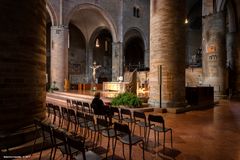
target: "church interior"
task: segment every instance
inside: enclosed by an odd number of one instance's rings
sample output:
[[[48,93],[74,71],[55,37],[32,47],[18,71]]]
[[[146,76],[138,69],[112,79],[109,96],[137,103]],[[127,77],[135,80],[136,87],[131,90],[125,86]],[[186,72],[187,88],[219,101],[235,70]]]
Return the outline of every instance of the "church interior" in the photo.
[[[0,0],[0,9],[0,68],[0,159],[64,159],[70,157],[70,159],[88,158],[89,154],[94,159],[156,159],[197,160],[210,159],[240,159],[240,28],[240,1],[236,0],[33,0]],[[141,105],[136,107],[124,106],[117,107],[111,105],[111,101],[117,96],[129,92],[141,100]],[[96,93],[100,94],[106,108],[106,115],[97,115],[91,107],[91,103]],[[133,138],[126,142],[123,135],[117,134],[124,126]],[[104,118],[105,129],[100,130],[100,123]],[[76,147],[70,144],[71,140],[78,142]],[[70,152],[72,147],[79,152]],[[122,142],[126,145],[125,149],[121,147]],[[91,141],[92,146],[88,146],[87,141]],[[123,116],[127,112],[128,120]],[[111,138],[109,131],[114,132]],[[118,120],[114,119],[118,112]],[[162,126],[156,126],[159,122]],[[91,126],[89,121],[92,117]],[[126,156],[121,152],[125,151]],[[108,134],[104,135],[105,130]]]

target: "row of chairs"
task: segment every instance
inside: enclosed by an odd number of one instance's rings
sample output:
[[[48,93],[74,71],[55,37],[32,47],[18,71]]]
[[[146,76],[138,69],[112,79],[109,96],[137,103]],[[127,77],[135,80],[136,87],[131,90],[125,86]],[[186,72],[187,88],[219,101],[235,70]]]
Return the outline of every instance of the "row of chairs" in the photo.
[[[92,109],[90,104],[89,103],[84,101],[74,100],[67,99],[66,101],[67,103],[67,107],[70,108],[71,108],[75,110],[85,112],[93,114],[91,113],[93,113],[93,109]]]
[[[50,145],[51,149],[50,158],[48,159],[55,159],[55,157],[57,149],[59,149],[63,155],[67,155],[66,159],[68,159],[68,156],[70,156],[70,159],[84,159],[82,160],[91,159],[97,160],[101,159],[101,157],[95,153],[89,150],[88,149],[85,144],[85,137],[84,137],[73,135],[52,124],[41,121],[37,119],[34,119],[34,123],[36,128],[36,131],[41,131],[40,133],[43,140],[42,141],[41,149],[39,159],[41,159],[42,155],[43,146],[46,145]],[[81,154],[77,153],[81,152]],[[34,143],[35,144],[36,140]]]
[[[173,148],[172,135],[172,129],[165,126],[165,122],[163,117],[160,115],[152,115],[150,114],[147,118],[144,112],[134,111],[133,110],[133,114],[129,109],[120,109],[116,107],[110,107],[111,112],[114,119],[121,123],[123,122],[127,123],[130,127],[133,133],[135,132],[135,127],[136,125],[139,126],[140,134],[141,137],[141,130],[143,127],[143,136],[145,137],[145,141],[148,145],[148,143],[150,136],[150,131],[153,131],[154,133],[154,140],[155,146],[159,145],[160,143],[159,133],[163,133],[163,149],[165,149],[166,135],[167,132],[170,132],[171,148]]]
[[[108,138],[107,145],[107,150],[108,151],[110,147],[110,143],[112,139],[113,156],[115,151],[116,145],[117,140],[121,141],[122,143],[127,144],[130,146],[130,151],[131,151],[132,145],[136,144],[136,143],[140,142],[144,143],[143,138],[139,136],[135,136],[131,134],[130,130],[128,127],[128,125],[124,125],[119,123],[113,126],[112,119],[111,115],[107,115],[103,117],[98,117],[92,114],[87,113],[80,111],[76,111],[76,117],[77,121],[76,125],[80,128],[80,132],[79,133],[76,129],[74,136],[75,135],[79,134],[87,139],[88,137],[92,142],[92,148],[98,147],[97,146],[99,141],[101,146],[101,143],[102,136],[103,136]],[[123,138],[125,136],[119,136],[119,134],[116,134],[115,130],[120,130],[116,132],[118,133],[119,132],[124,133],[128,135]],[[58,106],[50,104],[46,105],[51,108],[59,108]],[[61,107],[61,109],[55,109],[58,111],[61,110],[63,113],[62,112],[62,117],[65,109],[62,109],[66,107]],[[125,158],[124,151],[124,147],[123,149],[123,154]],[[58,127],[62,127],[62,125],[58,125]],[[106,158],[108,154],[108,152],[106,152]],[[72,109],[68,109],[69,111],[74,110]],[[54,112],[54,109],[47,109],[49,110],[53,110]],[[116,126],[120,126],[123,125],[122,127],[118,127]],[[81,129],[85,131],[81,132]],[[131,156],[131,152],[129,154],[131,158]],[[143,156],[144,154],[144,149],[143,151]],[[124,129],[126,130],[121,130]],[[130,137],[131,139],[128,138]]]
[[[171,147],[173,147],[172,142],[172,129],[170,128],[166,128],[165,125],[163,117],[159,115],[158,116],[154,115],[149,115],[147,119],[146,115],[142,112],[133,111],[133,115],[130,110],[126,109],[121,109],[114,107],[109,106],[109,108],[111,115],[113,119],[117,120],[118,123],[127,123],[127,125],[130,129],[130,130],[133,136],[134,134],[136,125],[139,126],[140,130],[140,136],[142,135],[141,130],[143,127],[144,135],[144,141],[147,145],[148,144],[150,136],[150,131],[154,131],[154,140],[155,146],[156,146],[160,144],[159,135],[162,131],[163,133],[163,147],[165,150],[165,133],[170,132],[171,134]],[[61,106],[62,110],[61,108],[62,113],[58,113],[60,109],[56,109],[55,115],[62,115],[62,117],[67,117],[69,118],[64,118],[68,121],[67,125],[73,123],[75,127],[74,132],[76,133],[78,128],[80,128],[80,134],[83,133],[82,135],[86,136],[90,136],[90,132],[91,134],[91,140],[93,137],[93,142],[97,146],[96,142],[98,142],[99,138],[99,134],[102,131],[97,128],[97,124],[101,122],[101,121],[97,119],[96,121],[92,112],[85,112],[84,110],[80,110],[75,108],[75,110],[72,108],[67,109],[68,110],[68,114],[71,113],[71,115],[65,116],[63,115],[66,113],[66,108]],[[114,137],[113,132],[114,132],[113,127],[111,131],[110,129],[110,135],[106,137],[108,137],[108,144],[107,148],[109,148],[110,139],[109,141],[109,139]],[[112,147],[114,142],[112,140]],[[85,130],[82,133],[81,130]],[[53,123],[54,121],[55,117],[54,119],[53,117]],[[70,127],[67,127],[67,131],[68,129]],[[51,106],[53,105],[49,105],[47,106]],[[60,107],[56,107],[54,108],[58,108]],[[59,120],[59,124],[61,124],[60,122]],[[93,124],[91,125],[88,124]]]

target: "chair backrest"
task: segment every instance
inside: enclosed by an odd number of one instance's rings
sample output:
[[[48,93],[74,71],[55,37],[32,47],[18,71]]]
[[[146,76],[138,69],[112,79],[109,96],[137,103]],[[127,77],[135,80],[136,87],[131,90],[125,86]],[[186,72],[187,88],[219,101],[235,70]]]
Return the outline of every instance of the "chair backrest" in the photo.
[[[131,135],[131,132],[128,125],[124,124],[122,124],[115,122],[114,125],[114,130],[117,131],[128,134],[129,135]]]
[[[140,121],[144,121],[146,126],[147,123],[146,118],[146,114],[145,116],[144,112],[142,112],[134,111],[133,114],[135,122]]]
[[[68,99],[66,100],[67,104],[67,107],[70,108],[71,108],[71,104],[72,106],[71,101],[72,100]]]
[[[77,119],[85,119],[85,116],[83,112],[77,111],[76,115]]]
[[[146,117],[144,113],[145,112],[141,112],[135,111],[133,113],[134,117],[144,119],[146,119]]]
[[[52,130],[53,132],[54,144],[56,144],[57,140],[57,139],[61,140],[64,144],[65,145],[67,141],[66,140],[66,134],[62,131],[58,129],[54,129]],[[65,147],[66,151],[67,151],[67,150]]]
[[[61,117],[61,113],[60,108],[58,105],[54,105],[54,111],[56,116]]]
[[[72,108],[76,108],[77,106],[77,100],[72,100]]]
[[[67,108],[63,107],[61,107],[62,113],[62,115],[63,119],[68,120],[69,118],[68,112]]]
[[[46,105],[48,113],[49,114],[54,114],[54,105],[50,103],[47,103]]]
[[[151,113],[148,117],[149,125],[153,124],[151,123],[153,122],[162,124],[163,128],[165,128],[164,120],[162,116],[160,115],[151,115]]]
[[[82,102],[81,101],[77,101],[76,103],[77,105],[82,106]]]
[[[75,111],[72,109],[68,109],[68,113],[70,121],[76,123],[77,122],[76,117]]]
[[[84,142],[79,139],[73,138],[75,137],[67,136],[67,143],[69,147],[68,146],[69,150],[69,153],[71,153],[71,147],[76,149],[82,152],[83,160],[87,160],[86,159],[85,151]]]
[[[91,108],[89,104],[90,103],[84,102],[82,102],[82,109],[85,113],[85,108],[90,114],[91,112]]]
[[[94,118],[93,115],[85,114],[85,120],[88,122],[94,122]]]
[[[115,112],[116,113],[119,115],[119,109],[116,107],[111,107],[110,105],[109,109],[110,107],[110,111],[113,116]]]
[[[40,126],[41,124],[42,133],[42,135],[44,142],[49,136],[52,144],[53,144],[52,133],[51,125],[50,127],[48,124],[41,122]]]
[[[82,102],[82,105],[85,107],[91,108],[90,107],[89,103],[85,102]]]
[[[124,115],[130,116],[128,117],[132,118],[132,115],[130,110],[126,109],[121,109],[121,116],[123,119]]]
[[[111,125],[107,119],[108,118],[103,119],[101,118],[97,118],[97,124],[98,126],[102,126],[107,128]]]
[[[81,110],[82,108],[82,102],[80,101],[76,101],[76,108],[77,110]]]

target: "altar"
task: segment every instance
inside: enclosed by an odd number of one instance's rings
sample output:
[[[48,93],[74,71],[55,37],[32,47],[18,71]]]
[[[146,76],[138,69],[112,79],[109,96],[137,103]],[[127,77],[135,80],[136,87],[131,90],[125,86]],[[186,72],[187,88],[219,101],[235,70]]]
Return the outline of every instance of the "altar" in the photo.
[[[129,82],[103,82],[103,89],[102,93],[104,96],[105,97],[112,98],[116,96],[117,94],[126,92],[127,84],[128,86]]]

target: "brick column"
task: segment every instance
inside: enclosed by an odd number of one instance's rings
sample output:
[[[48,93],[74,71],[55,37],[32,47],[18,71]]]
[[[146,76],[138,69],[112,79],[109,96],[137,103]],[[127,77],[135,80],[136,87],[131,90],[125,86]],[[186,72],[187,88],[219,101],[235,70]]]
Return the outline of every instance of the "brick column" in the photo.
[[[123,76],[123,46],[122,42],[116,42],[114,43],[113,41],[112,46],[112,54],[113,52],[112,57],[112,81],[117,81],[117,77],[119,76]]]
[[[225,31],[225,18],[224,14],[221,12],[206,17],[203,21],[203,43],[202,41],[203,49],[203,75],[204,79],[203,84],[205,85],[209,85],[214,86],[215,97],[216,96],[225,94],[226,86],[226,77],[227,73],[226,66],[227,61],[226,58],[226,43],[225,36],[226,38]]]
[[[150,92],[149,103],[155,106],[159,106],[160,98],[160,92],[158,72],[158,66],[162,64],[162,107],[172,107],[185,106],[185,40],[184,11],[184,0],[172,1],[174,0],[151,0],[150,30],[150,71],[149,80]]]
[[[33,117],[37,117],[41,119],[45,118],[46,80],[46,8],[46,4],[44,0],[26,0],[22,1],[16,0],[0,0],[0,19],[2,24],[0,26],[0,95],[0,137],[5,135],[9,136],[6,140],[13,141],[8,144],[12,144],[25,141],[30,138],[22,136],[23,133],[27,133],[33,121]],[[16,136],[21,135],[16,139],[12,138],[11,136]]]
[[[55,80],[56,84],[56,87],[61,91],[65,90],[64,89],[64,79],[68,79],[68,28],[63,26],[52,26],[51,29],[51,83],[52,85]]]

